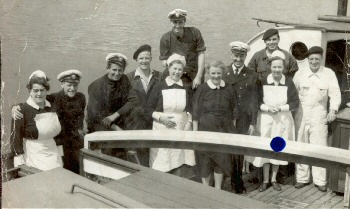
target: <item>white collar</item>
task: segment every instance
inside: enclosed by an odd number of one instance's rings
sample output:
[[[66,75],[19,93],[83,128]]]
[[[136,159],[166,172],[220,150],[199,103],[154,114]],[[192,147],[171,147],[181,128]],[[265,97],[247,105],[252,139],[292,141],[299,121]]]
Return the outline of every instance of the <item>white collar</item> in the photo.
[[[274,83],[274,80],[272,76],[272,73],[270,73],[267,78],[267,83],[270,84]],[[284,85],[285,85],[285,77],[282,73],[282,77],[280,81],[278,82],[280,83]]]
[[[244,66],[243,64],[239,69],[238,67],[237,69],[234,64],[232,64],[233,73],[236,73],[234,72],[235,70],[236,69],[239,71],[237,73],[239,74],[242,70]]]
[[[134,77],[138,76],[142,77],[146,77],[146,76],[140,68],[138,67],[135,72],[135,73]],[[152,76],[154,71],[155,70],[150,69],[150,75],[148,77]]]
[[[308,71],[306,71],[307,78],[308,77],[310,77],[314,75],[318,77],[319,79],[321,76],[321,71],[323,70],[323,66],[319,66],[321,67],[314,73],[310,68],[309,66]]]
[[[220,85],[218,86],[214,85],[211,79],[210,78],[207,82],[208,86],[212,89],[220,89],[220,87],[224,87],[225,86],[225,82],[222,80],[220,81]]]
[[[171,85],[176,84],[180,86],[183,86],[183,83],[181,79],[180,80],[176,82],[169,77],[171,76],[167,76],[165,80],[168,86],[173,86]]]
[[[41,108],[31,99],[33,98],[29,97],[26,102],[27,104],[36,109],[38,110]],[[50,101],[49,103],[46,99],[45,102],[45,107],[51,107]]]

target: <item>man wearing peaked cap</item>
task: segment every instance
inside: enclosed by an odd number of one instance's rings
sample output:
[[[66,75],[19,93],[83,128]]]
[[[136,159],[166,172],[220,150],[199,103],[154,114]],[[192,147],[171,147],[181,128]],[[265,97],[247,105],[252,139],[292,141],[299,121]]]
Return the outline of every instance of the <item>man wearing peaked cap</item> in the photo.
[[[128,95],[131,88],[130,82],[124,72],[125,69],[128,64],[128,60],[126,56],[120,53],[111,53],[106,56],[106,73],[101,77],[92,82],[88,87],[88,92],[89,98],[87,106],[87,117],[86,119],[88,131],[90,133],[98,131],[113,131],[122,130],[126,127],[124,114],[125,110],[124,106],[127,100]],[[102,149],[102,153],[126,159],[124,149],[120,148],[116,149]],[[122,114],[122,118],[118,116]]]
[[[321,66],[323,58],[323,50],[320,46],[315,46],[310,48],[306,54],[308,59],[309,65],[308,67],[297,72],[293,80],[299,94],[300,102],[301,107],[297,111],[295,117],[295,124],[298,142],[314,144],[323,146],[327,146],[328,130],[327,124],[335,120],[337,112],[341,102],[341,94],[337,78],[333,70],[327,67]],[[312,172],[313,183],[317,186],[320,191],[325,192],[327,191],[326,169],[318,167],[301,164],[296,164],[296,179],[297,183],[295,185],[296,188],[301,188],[310,182],[310,168]]]
[[[68,70],[61,73],[56,77],[61,83],[62,90],[56,93],[50,94],[52,95],[47,95],[46,99],[51,103],[56,110],[61,126],[61,131],[59,135],[55,137],[57,145],[63,145],[63,150],[64,154],[63,158],[64,168],[65,168],[75,173],[79,174],[79,151],[83,146],[84,130],[83,132],[84,111],[86,104],[86,99],[83,93],[78,92],[78,87],[80,80],[82,77],[82,73],[78,70],[72,69],[74,70]],[[14,106],[12,110],[17,120],[22,117],[23,117],[21,113],[16,110],[18,106]]]
[[[285,64],[286,66],[284,70],[283,74],[288,77],[293,78],[293,77],[295,73],[298,69],[298,65],[295,58],[288,52],[282,49],[280,49],[278,45],[280,41],[280,38],[278,30],[273,28],[265,31],[264,35],[263,35],[262,39],[265,43],[266,47],[263,49],[255,53],[249,62],[248,67],[252,69],[256,72],[257,72],[259,77],[260,82],[263,78],[268,76],[271,72],[269,61],[269,59],[274,51],[278,50],[282,51],[285,55]]]
[[[124,121],[115,117],[118,111],[123,111],[122,108],[126,101],[129,91],[131,87],[128,79],[124,73],[125,68],[128,64],[127,57],[120,53],[111,53],[106,56],[106,67],[107,73],[101,77],[92,82],[88,87],[89,100],[87,107],[87,123],[89,132],[113,130],[124,129],[125,127]]]
[[[227,72],[223,76],[223,80],[228,84],[232,85],[236,93],[237,97],[237,105],[238,109],[239,117],[236,121],[236,128],[238,134],[252,135],[255,129],[257,122],[258,105],[257,100],[257,81],[258,79],[256,73],[251,69],[247,68],[244,64],[247,54],[250,49],[250,46],[240,41],[236,41],[229,44],[231,52],[232,63],[227,66]],[[231,176],[231,183],[233,188],[235,189],[236,193],[244,193],[245,189],[242,178],[242,172],[244,155],[233,155],[232,160],[233,172]]]
[[[164,67],[166,67],[166,62],[169,57],[174,53],[179,54],[185,57],[187,63],[185,67],[183,75],[181,79],[186,84],[192,85],[192,88],[196,88],[204,79],[204,71],[205,53],[206,47],[200,31],[194,27],[185,27],[187,15],[187,11],[180,9],[175,9],[168,14],[168,17],[173,26],[171,30],[163,35],[160,41],[160,56],[159,58],[162,62]],[[170,75],[167,68],[163,73],[164,78]]]

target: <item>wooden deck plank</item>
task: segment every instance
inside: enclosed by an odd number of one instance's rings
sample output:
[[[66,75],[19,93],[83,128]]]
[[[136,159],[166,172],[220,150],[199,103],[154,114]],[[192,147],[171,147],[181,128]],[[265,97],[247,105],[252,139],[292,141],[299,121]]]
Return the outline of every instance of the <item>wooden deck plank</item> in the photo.
[[[182,208],[186,207],[185,205],[178,202],[176,202],[170,199],[167,199],[163,197],[147,192],[139,188],[131,187],[124,184],[120,183],[117,181],[112,181],[108,183],[104,185],[104,186],[131,198],[137,201],[142,202],[147,205],[148,205],[153,208]]]
[[[281,197],[283,197],[288,198],[291,193],[295,192],[296,188],[295,190],[294,185],[285,185],[285,189],[283,190],[282,191],[279,195]]]
[[[284,190],[288,187],[286,186],[291,186],[289,185],[281,185],[282,191],[277,191],[272,188],[272,191],[270,192],[266,192],[266,194],[257,200],[259,200],[265,202],[266,202],[272,198],[276,198],[276,197],[280,196],[280,195],[283,191]]]
[[[159,181],[150,179],[139,175],[134,175],[121,179],[117,182],[134,188],[141,189],[145,192],[148,192],[154,195],[162,197],[182,204],[186,207],[190,207],[201,208],[205,207],[214,208],[223,208],[234,207],[234,204],[225,204],[221,202],[206,198],[197,194],[193,192],[187,191],[180,188],[174,187],[170,184],[165,184]],[[206,190],[208,193],[206,194],[210,194],[210,191]],[[182,181],[187,181],[186,179]]]
[[[309,206],[307,207],[312,208],[319,208],[328,201],[334,196],[335,196],[335,194],[331,192],[318,192],[314,194],[316,195],[314,196],[318,196],[320,198],[313,200],[315,201],[310,202]],[[309,200],[310,199],[306,200],[309,201]]]
[[[315,186],[312,184],[308,185],[307,185],[302,188],[298,189],[295,188],[295,191],[292,193],[288,195],[288,198],[292,200],[293,200],[298,197],[298,196],[303,194],[307,192],[309,190],[313,188]]]
[[[315,195],[315,193],[319,192],[317,187],[313,187],[307,191],[301,195],[300,195],[293,200],[304,202],[309,198],[311,197],[309,196]]]
[[[193,191],[196,191],[196,194],[203,197],[211,199],[211,201],[217,201],[223,203],[227,205],[232,205],[243,208],[259,207],[261,208],[268,207],[272,208],[270,206],[258,201],[252,200],[245,196],[233,194],[222,190],[217,190],[212,187],[209,187],[199,183],[192,181],[186,180],[186,181],[182,178],[172,175],[168,174],[170,179],[164,179],[161,174],[165,174],[163,173],[156,172],[147,169],[141,172],[136,173],[136,174],[160,183],[170,185],[171,187],[180,189],[189,192],[193,193]]]
[[[344,198],[342,196],[335,194],[335,195],[321,206],[321,208],[332,208],[337,204],[340,202],[344,202]]]
[[[336,209],[340,208],[343,209],[344,207],[344,203],[345,205],[344,200],[345,199],[341,199],[341,201],[337,203],[337,204],[332,207],[332,208],[336,208]]]

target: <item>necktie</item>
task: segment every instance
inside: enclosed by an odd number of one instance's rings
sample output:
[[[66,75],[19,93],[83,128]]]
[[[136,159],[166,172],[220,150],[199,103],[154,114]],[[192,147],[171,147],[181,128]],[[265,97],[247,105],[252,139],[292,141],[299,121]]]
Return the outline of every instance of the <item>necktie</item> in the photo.
[[[235,69],[234,73],[237,77],[238,73],[238,69]]]

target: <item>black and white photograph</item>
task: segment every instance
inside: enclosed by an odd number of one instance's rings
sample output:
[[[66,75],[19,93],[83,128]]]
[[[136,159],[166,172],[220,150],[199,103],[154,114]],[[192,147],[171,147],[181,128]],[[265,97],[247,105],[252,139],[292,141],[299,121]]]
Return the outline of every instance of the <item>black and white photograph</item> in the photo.
[[[345,0],[130,0],[0,0],[1,135],[1,207],[8,208],[350,208],[350,3]]]

